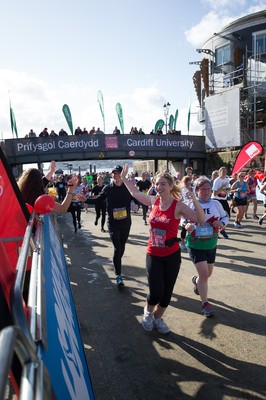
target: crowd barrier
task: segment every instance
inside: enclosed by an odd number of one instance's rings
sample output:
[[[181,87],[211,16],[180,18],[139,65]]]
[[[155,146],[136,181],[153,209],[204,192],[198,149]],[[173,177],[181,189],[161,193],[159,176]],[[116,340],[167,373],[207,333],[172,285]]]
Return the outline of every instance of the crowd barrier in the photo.
[[[15,271],[11,266],[5,250],[5,244],[11,241],[21,243],[21,238],[0,238],[0,284],[1,294],[0,298],[1,314],[0,350],[0,398],[4,400],[7,389],[11,387],[18,399],[27,400],[34,399],[94,400],[94,394],[81,336],[75,307],[66,266],[65,257],[55,214],[38,216],[33,212],[27,226],[19,252],[17,266]]]

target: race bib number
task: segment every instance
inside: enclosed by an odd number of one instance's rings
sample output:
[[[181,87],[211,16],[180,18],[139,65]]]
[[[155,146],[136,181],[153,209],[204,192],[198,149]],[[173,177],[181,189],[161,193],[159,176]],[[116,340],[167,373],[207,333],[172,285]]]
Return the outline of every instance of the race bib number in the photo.
[[[127,218],[127,211],[125,207],[121,208],[117,208],[113,209],[113,216],[114,220],[121,220]]]
[[[195,231],[195,237],[202,238],[209,238],[213,236],[213,226],[208,223],[203,223],[199,226],[196,226]]]
[[[151,229],[150,232],[150,239],[153,247],[158,247],[163,248],[165,247],[166,231],[166,230],[155,229]]]

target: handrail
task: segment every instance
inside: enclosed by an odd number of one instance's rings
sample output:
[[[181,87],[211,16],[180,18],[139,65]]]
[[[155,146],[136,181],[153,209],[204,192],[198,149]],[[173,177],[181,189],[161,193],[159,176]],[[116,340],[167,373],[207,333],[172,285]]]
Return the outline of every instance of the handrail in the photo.
[[[0,357],[1,373],[1,390],[5,390],[8,375],[10,371],[12,361],[13,353],[17,353],[20,362],[22,366],[21,382],[20,386],[19,395],[20,399],[34,400],[53,399],[54,397],[50,376],[48,371],[39,355],[38,342],[42,342],[42,346],[46,347],[46,329],[45,320],[46,316],[44,302],[45,300],[43,286],[42,268],[43,250],[43,220],[33,212],[29,221],[23,238],[15,238],[22,242],[16,268],[17,272],[14,285],[11,291],[10,300],[10,304],[14,325],[4,329],[1,333],[4,343],[1,347]],[[25,307],[23,296],[23,292],[29,253],[31,249],[32,258],[30,272],[30,278],[28,294],[27,309]],[[34,238],[33,237],[33,228],[36,228]],[[3,352],[3,348],[8,350]],[[1,394],[0,398],[4,398]]]
[[[0,363],[1,367],[0,372],[0,398],[3,399],[5,395],[5,391],[14,353],[16,353],[22,366],[22,373],[19,400],[28,400],[55,399],[55,397],[50,382],[47,378],[48,373],[42,361],[37,357],[37,353],[33,350],[32,346],[28,339],[23,332],[18,326],[10,326],[3,329],[0,333],[0,346],[1,350],[0,355]],[[39,388],[43,388],[43,392],[40,392]]]
[[[11,291],[11,307],[12,313],[14,320],[15,325],[18,325],[23,331],[23,332],[28,339],[33,349],[37,348],[36,347],[31,335],[25,312],[23,305],[23,295],[22,295],[25,277],[26,271],[29,248],[33,241],[32,234],[35,216],[35,212],[33,212],[31,216],[25,232],[24,239],[22,243],[21,249],[18,260],[17,265],[17,273],[15,281],[14,286]],[[34,245],[35,249],[36,247],[35,243]]]

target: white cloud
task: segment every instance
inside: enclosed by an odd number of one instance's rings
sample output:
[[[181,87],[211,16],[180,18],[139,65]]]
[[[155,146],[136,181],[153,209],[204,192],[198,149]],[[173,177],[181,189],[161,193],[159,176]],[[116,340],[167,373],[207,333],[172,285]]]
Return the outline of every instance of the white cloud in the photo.
[[[87,86],[69,85],[63,85],[56,90],[48,86],[46,82],[22,72],[11,70],[0,70],[0,85],[2,94],[0,98],[0,137],[7,138],[12,138],[9,111],[9,96],[14,111],[19,137],[24,137],[32,128],[38,135],[45,126],[49,131],[53,129],[57,132],[62,128],[69,130],[62,111],[63,104],[67,103],[71,110],[74,128],[78,126],[89,129],[93,126],[103,128],[103,122],[97,99],[97,93]],[[122,106],[126,134],[132,126],[143,129],[145,133],[150,133],[158,119],[164,119],[163,105],[167,100],[155,84],[148,87],[135,88],[133,94],[118,93],[114,96],[106,96],[103,92],[105,113],[105,131],[110,134],[119,123],[115,109],[115,105],[119,101]],[[186,134],[187,109],[179,110],[178,124],[179,128]],[[175,105],[171,106],[169,113],[175,115]],[[193,129],[193,124],[191,124],[191,132]]]
[[[188,30],[185,33],[186,38],[190,44],[191,44],[195,47],[201,47],[205,42],[208,39],[212,36],[214,32],[218,32],[225,26],[235,19],[231,17],[223,17],[212,10],[211,12],[204,16],[204,17],[199,23]]]
[[[235,1],[229,0],[218,0],[220,1],[214,0],[204,0],[203,3],[206,3],[211,9],[218,10],[221,12],[226,9],[226,11],[231,8],[235,8],[245,6],[246,2],[245,0],[233,0]]]
[[[261,11],[265,9],[265,2],[259,1],[249,5],[249,7],[245,8],[246,1],[242,0],[236,0],[233,2],[230,0],[221,0],[218,2],[215,0],[204,0],[212,9],[209,13],[204,16],[199,23],[189,29],[185,31],[186,40],[195,47],[200,47],[212,36],[214,32],[219,32],[226,26],[232,22],[244,16],[257,12]]]

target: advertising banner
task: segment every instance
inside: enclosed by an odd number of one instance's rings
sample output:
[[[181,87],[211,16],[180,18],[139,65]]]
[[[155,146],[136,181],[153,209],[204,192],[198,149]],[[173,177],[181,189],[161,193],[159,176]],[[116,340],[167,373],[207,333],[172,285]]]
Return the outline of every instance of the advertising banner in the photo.
[[[251,161],[262,152],[263,149],[261,144],[259,142],[253,141],[249,142],[245,145],[243,147],[240,151],[235,162],[232,172],[232,175],[239,172]]]
[[[4,246],[8,256],[11,267],[15,270],[18,257],[18,246],[21,241],[20,239],[18,243],[18,239],[23,237],[26,229],[28,220],[30,216],[29,212],[23,199],[16,182],[11,169],[1,148],[0,149],[0,213],[1,217],[0,230],[0,238],[4,240]]]
[[[93,400],[94,396],[90,377],[87,365],[73,298],[70,286],[69,278],[67,273],[64,252],[51,218],[47,213],[44,217],[44,274],[46,306],[46,324],[47,348],[43,350],[42,358],[49,372],[53,388],[57,399],[72,400]]]
[[[71,153],[84,152],[88,153],[93,152],[118,151],[135,152],[137,155],[137,151],[154,151],[162,153],[161,157],[163,158],[167,151],[173,151],[177,152],[184,151],[190,151],[205,152],[205,139],[203,136],[173,135],[114,135],[97,134],[93,135],[69,136],[60,137],[36,138],[30,139],[26,138],[20,139],[9,139],[5,140],[5,152],[8,157],[33,156],[45,155],[46,154],[50,155],[54,153]]]

